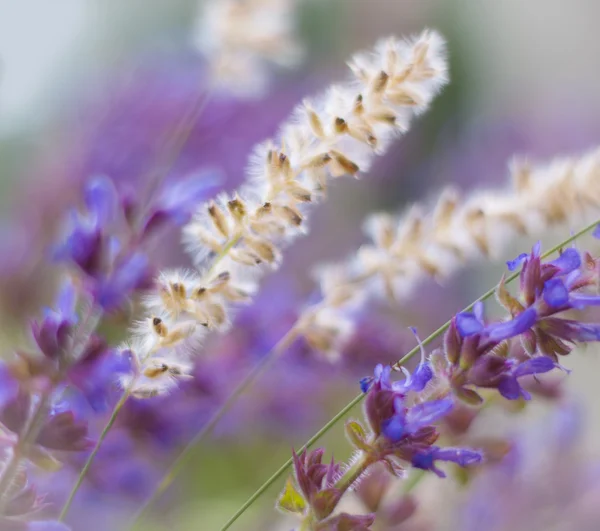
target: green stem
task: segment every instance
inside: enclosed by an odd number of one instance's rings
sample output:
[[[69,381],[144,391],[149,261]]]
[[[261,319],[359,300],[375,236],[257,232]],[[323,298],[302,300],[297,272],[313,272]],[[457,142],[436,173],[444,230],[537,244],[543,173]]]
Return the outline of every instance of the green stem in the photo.
[[[249,507],[272,485],[286,472],[293,462],[290,458],[237,510],[223,526],[220,531],[227,531]],[[355,406],[361,402],[365,395],[361,393],[355,397],[300,448],[299,453],[311,446],[325,434]],[[595,228],[600,223],[600,219],[598,219],[549,250],[543,254],[541,258],[546,258]],[[435,331],[422,342],[425,347],[439,337],[449,328],[451,321],[449,320]],[[398,368],[420,352],[420,348],[418,345],[392,366]],[[477,302],[484,301],[493,296],[497,286],[494,286],[462,311],[470,311]],[[506,279],[506,285],[512,282],[519,276],[519,272],[515,272]]]
[[[373,460],[366,455],[359,459],[351,466],[347,469],[340,479],[336,482],[335,487],[342,492],[345,492],[367,469],[367,468],[373,464]]]
[[[116,405],[107,423],[101,433],[95,445],[79,475],[77,480],[70,493],[68,498],[63,507],[59,517],[59,521],[64,521],[75,497],[91,465],[103,442],[114,423],[119,413],[130,395],[130,391],[129,389],[125,391]]]
[[[240,396],[254,383],[257,378],[265,372],[280,355],[284,353],[297,337],[297,330],[293,327],[276,344],[254,367],[239,384],[223,404],[185,447],[167,471],[150,497],[144,504],[133,519],[132,528],[141,520],[149,509],[167,489],[189,461],[193,454],[193,450],[210,434],[218,423],[232,407]]]

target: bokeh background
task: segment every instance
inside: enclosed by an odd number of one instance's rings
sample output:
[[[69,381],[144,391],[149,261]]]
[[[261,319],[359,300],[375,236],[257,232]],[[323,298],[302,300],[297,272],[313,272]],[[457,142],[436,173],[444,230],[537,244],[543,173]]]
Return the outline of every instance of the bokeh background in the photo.
[[[328,202],[317,208],[311,233],[286,252],[285,267],[266,282],[257,303],[241,313],[230,334],[207,343],[193,382],[167,398],[131,404],[108,441],[73,514],[74,529],[120,530],[181,446],[201,426],[236,383],[284,332],[315,288],[310,267],[351,254],[362,241],[361,223],[374,210],[398,211],[413,202],[430,198],[446,183],[455,183],[465,190],[504,183],[509,159],[516,154],[543,161],[557,155],[583,152],[600,144],[599,4],[591,0],[543,0],[488,2],[473,0],[299,0],[295,20],[307,56],[299,68],[274,70],[266,94],[248,101],[220,91],[213,93],[169,174],[170,180],[203,173],[219,175],[228,190],[240,183],[251,146],[276,132],[278,124],[304,96],[317,92],[345,76],[344,62],[352,53],[389,34],[409,36],[431,26],[448,39],[451,82],[426,115],[360,181],[342,180],[332,188]],[[51,300],[59,270],[44,258],[67,208],[77,203],[82,183],[90,174],[104,174],[135,191],[154,170],[173,130],[199,93],[206,90],[203,62],[192,44],[202,3],[195,0],[59,0],[0,0],[0,304],[2,344],[7,352],[26,343],[25,322]],[[297,344],[223,421],[211,441],[196,449],[195,457],[161,503],[148,529],[215,530],[319,427],[356,393],[358,377],[369,373],[376,362],[397,359],[415,343],[407,327],[416,325],[423,337],[490,286],[501,275],[501,265],[473,267],[441,285],[424,285],[403,309],[374,308],[365,316],[341,363],[332,365],[315,358],[305,344]],[[600,353],[590,348],[567,361],[573,373],[561,382],[561,399],[542,403],[523,414],[498,408],[476,421],[476,433],[518,441],[522,451],[503,469],[493,467],[459,489],[456,480],[425,479],[416,489],[423,506],[401,529],[550,529],[600,529],[600,508],[590,501],[600,488],[600,400],[597,395]],[[294,524],[272,511],[280,481],[232,529],[289,531]],[[186,265],[175,231],[158,247],[156,259],[163,265]],[[323,439],[328,449],[343,459],[348,455],[341,424]],[[68,464],[59,483],[50,479],[51,499],[61,499],[76,475]],[[128,316],[119,316],[104,325],[108,335],[118,342],[125,334]],[[548,243],[567,237],[571,227],[547,237]],[[522,240],[505,258],[524,250],[533,242]],[[96,431],[105,417],[98,414]]]

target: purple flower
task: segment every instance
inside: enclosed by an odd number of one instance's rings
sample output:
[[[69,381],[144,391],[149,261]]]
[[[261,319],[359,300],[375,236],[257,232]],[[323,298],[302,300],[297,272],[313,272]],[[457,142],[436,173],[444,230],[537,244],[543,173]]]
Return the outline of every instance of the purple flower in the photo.
[[[445,477],[445,473],[436,466],[436,461],[452,462],[462,467],[465,467],[480,463],[483,459],[482,453],[474,450],[459,448],[441,448],[436,446],[432,446],[425,451],[416,453],[413,457],[412,464],[415,468],[432,471],[441,478]]]
[[[506,262],[507,268],[508,266],[509,271],[515,271],[520,265],[526,261],[528,257],[528,253],[522,253],[513,260],[509,261]]]
[[[544,283],[543,298],[546,303],[549,306],[553,308],[560,308],[566,306],[569,301],[569,291],[563,281],[559,278],[552,278]]]
[[[518,378],[529,375],[535,375],[549,372],[558,366],[552,359],[546,356],[538,356],[516,365],[510,373],[504,375],[498,385],[499,392],[506,398],[510,400],[515,400],[522,397],[527,401],[532,396],[519,385]]]
[[[157,228],[162,226],[169,221],[180,227],[189,220],[200,203],[216,193],[222,185],[222,177],[215,171],[191,175],[179,181],[165,184],[155,200],[144,224],[143,234],[155,232]]]
[[[382,389],[386,389],[388,390],[392,388],[390,380],[391,371],[392,371],[391,367],[387,365],[377,364],[374,370],[374,376],[369,377],[365,377],[360,380],[360,387],[362,392],[365,393],[370,389],[372,385],[377,385]]]
[[[562,252],[558,258],[548,263],[550,265],[556,267],[561,275],[567,274],[579,268],[580,268],[582,262],[580,254],[575,248],[567,248]]]
[[[77,315],[75,310],[76,302],[76,297],[75,288],[68,280],[62,287],[59,293],[56,304],[56,309],[46,309],[44,313],[44,317],[41,322],[33,321],[31,325],[32,334],[42,353],[50,359],[56,359],[65,347],[72,328],[77,322]]]
[[[527,331],[536,324],[538,317],[536,309],[532,307],[530,307],[513,319],[505,322],[495,323],[486,326],[483,332],[487,338],[495,342],[499,342],[522,334]]]
[[[432,425],[448,413],[453,407],[453,400],[446,398],[422,403],[409,408],[405,407],[403,398],[399,396],[394,399],[394,415],[383,423],[383,433],[391,442],[396,443],[400,441],[403,437],[414,434],[422,428]]]
[[[462,312],[456,315],[456,327],[461,337],[468,337],[472,335],[480,333],[484,328],[485,324],[483,318],[483,302],[477,302],[473,308],[473,312]]]

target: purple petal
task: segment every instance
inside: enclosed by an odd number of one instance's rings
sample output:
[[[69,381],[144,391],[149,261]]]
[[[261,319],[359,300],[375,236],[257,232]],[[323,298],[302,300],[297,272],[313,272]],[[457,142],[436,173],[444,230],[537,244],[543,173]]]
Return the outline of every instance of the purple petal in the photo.
[[[582,309],[588,306],[600,306],[600,295],[583,294],[575,293],[571,295],[570,300],[573,306],[578,309]]]
[[[452,400],[448,398],[425,402],[417,405],[409,409],[406,415],[406,423],[409,431],[413,433],[423,427],[431,425],[450,412],[454,405]]]
[[[158,200],[156,210],[164,212],[173,222],[179,225],[187,222],[198,206],[199,203],[214,194],[220,186],[222,181],[222,176],[215,172],[207,173],[200,175],[194,175],[175,183],[169,183]]]
[[[77,296],[75,287],[71,281],[67,280],[62,286],[57,298],[56,307],[63,318],[73,324],[77,323],[77,315],[75,311]]]
[[[374,380],[376,384],[379,384],[382,389],[391,389],[390,374],[391,376],[391,367],[387,365],[378,364],[375,368],[374,374],[375,378]]]
[[[434,451],[434,459],[455,463],[462,467],[464,467],[479,463],[484,459],[481,452],[473,450],[460,448],[441,448]]]
[[[508,268],[509,271],[514,271],[527,259],[528,255],[527,253],[522,253],[513,260],[507,261],[506,264]]]
[[[119,266],[115,272],[107,279],[99,284],[96,297],[98,304],[108,311],[113,310],[121,305],[124,301],[144,280],[148,272],[148,259],[143,253],[136,253]]]
[[[513,319],[509,321],[493,324],[486,327],[485,332],[490,340],[497,342],[517,336],[529,330],[537,321],[537,313],[534,307],[530,307]]]
[[[119,201],[117,192],[113,182],[108,178],[104,176],[94,178],[88,185],[85,190],[85,202],[90,212],[94,216],[97,227],[101,227],[113,220],[116,214]]]
[[[546,331],[550,334],[569,341],[587,342],[600,341],[600,324],[584,323],[572,320],[553,318],[548,318],[544,320]]]
[[[538,374],[548,372],[557,367],[557,365],[550,357],[544,356],[539,356],[528,360],[520,364],[513,373],[516,378],[528,375]]]
[[[567,274],[577,269],[581,266],[581,258],[580,254],[575,248],[569,248],[564,250],[560,256],[556,259],[548,263],[556,267],[560,270],[562,274]]]
[[[456,327],[462,338],[467,337],[479,333],[484,329],[484,325],[478,317],[473,313],[462,312],[456,315]]]
[[[517,400],[523,395],[521,387],[517,381],[516,377],[507,375],[501,379],[498,385],[498,390],[502,396],[509,400]]]
[[[416,392],[419,392],[423,390],[431,380],[433,377],[433,370],[428,362],[423,362],[418,365],[413,373],[409,379],[407,383],[406,389]]]
[[[406,423],[404,419],[401,415],[395,415],[382,423],[382,431],[386,438],[393,442],[398,442],[406,432]]]
[[[371,386],[375,378],[371,377],[363,377],[359,382],[360,388],[362,393],[367,393]]]
[[[592,234],[594,237],[600,239],[600,224],[598,224],[594,230]]]
[[[429,450],[415,454],[412,459],[412,465],[417,468],[424,470],[431,470],[434,466],[434,449],[429,449]],[[444,475],[440,477],[445,477]]]
[[[543,298],[547,305],[553,308],[559,308],[568,304],[569,300],[569,291],[561,279],[557,278],[553,278],[545,282],[543,292]]]

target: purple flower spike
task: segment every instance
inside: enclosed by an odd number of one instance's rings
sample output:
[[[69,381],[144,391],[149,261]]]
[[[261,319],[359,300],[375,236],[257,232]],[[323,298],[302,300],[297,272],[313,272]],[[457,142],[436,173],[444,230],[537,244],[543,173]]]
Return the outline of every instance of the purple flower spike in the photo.
[[[556,259],[548,263],[559,269],[561,274],[567,274],[572,272],[580,267],[582,262],[580,254],[575,248],[569,248],[564,250],[560,256]]]
[[[552,278],[544,283],[543,298],[547,305],[553,308],[560,308],[566,306],[569,302],[569,292],[563,281],[559,278]]]
[[[507,266],[509,271],[514,271],[523,264],[528,257],[528,253],[522,253],[513,260],[505,262]]]
[[[485,329],[485,333],[489,339],[495,342],[499,342],[522,334],[534,326],[537,321],[538,317],[536,309],[532,307],[529,307],[515,318],[509,321],[499,323],[495,323],[486,327]]]

